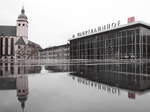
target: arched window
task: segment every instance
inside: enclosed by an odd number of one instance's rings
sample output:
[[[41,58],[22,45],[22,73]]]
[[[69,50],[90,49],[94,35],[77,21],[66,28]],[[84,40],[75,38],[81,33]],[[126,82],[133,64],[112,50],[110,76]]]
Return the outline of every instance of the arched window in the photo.
[[[0,57],[3,53],[3,38],[0,38]]]
[[[8,55],[8,38],[6,38],[5,41],[5,55]]]
[[[14,38],[11,38],[11,55],[14,55]]]

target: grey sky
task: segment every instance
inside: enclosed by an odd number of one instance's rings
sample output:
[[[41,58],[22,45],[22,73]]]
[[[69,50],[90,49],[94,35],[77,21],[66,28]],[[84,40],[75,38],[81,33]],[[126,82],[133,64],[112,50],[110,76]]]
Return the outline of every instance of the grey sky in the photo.
[[[0,25],[16,25],[16,20],[19,14],[23,4],[24,4],[25,10],[29,20],[29,39],[39,44],[44,48],[50,46],[63,44],[67,43],[68,39],[72,37],[72,35],[85,30],[88,29],[94,28],[105,24],[117,21],[117,20],[121,20],[121,24],[126,24],[127,22],[127,18],[133,16],[135,16],[136,20],[146,21],[144,22],[150,23],[150,16],[149,11],[150,9],[149,4],[150,4],[149,0],[0,0],[0,16],[1,14],[0,21]]]

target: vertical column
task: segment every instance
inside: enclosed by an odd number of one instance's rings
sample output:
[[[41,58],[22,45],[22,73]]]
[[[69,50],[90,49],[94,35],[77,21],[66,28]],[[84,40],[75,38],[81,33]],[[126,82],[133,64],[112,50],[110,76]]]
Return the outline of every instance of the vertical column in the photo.
[[[3,57],[5,54],[5,37],[3,37]]]
[[[5,63],[2,63],[2,77],[5,73]],[[4,39],[3,38],[3,40],[4,40]]]
[[[122,49],[122,36],[123,38],[122,34],[123,35],[121,30],[120,35],[120,57],[122,61],[123,52]]]
[[[146,50],[146,59],[148,59],[147,52],[148,54],[147,50],[148,52],[147,48],[148,46],[147,45],[148,43],[147,42],[148,34],[146,34],[146,44],[145,42]]]
[[[136,41],[137,37],[136,30],[135,28],[135,34],[134,39],[135,37],[134,41],[135,53],[135,61],[137,59],[136,46]]]
[[[11,38],[8,38],[8,54],[10,57],[11,53]]]
[[[11,38],[11,46],[10,44],[11,48],[10,46],[11,51],[10,52],[11,56],[14,56],[14,40],[15,39]]]
[[[120,60],[119,59],[119,48],[118,45],[119,47],[118,40],[119,38],[117,37],[119,37],[116,31],[115,36],[116,46],[115,44],[116,48],[116,59]]]
[[[9,56],[8,55],[8,38],[5,38],[5,55]]]
[[[87,39],[85,39],[85,59],[87,59]]]
[[[132,57],[134,57],[135,59],[134,52],[134,42],[133,41],[135,36],[133,35],[135,35],[134,30],[133,30],[131,34],[131,38],[132,42],[131,45],[132,43],[132,49],[131,47],[132,51]]]
[[[142,54],[141,56],[142,50],[142,46],[141,39],[142,37],[139,33],[139,53],[140,55],[139,56],[141,60],[142,56]]]
[[[125,31],[125,36],[126,40],[125,47],[126,47],[125,50],[126,48],[125,56],[128,56],[128,40],[127,31]],[[132,35],[132,31],[131,33],[131,41],[133,37]],[[131,52],[133,53],[133,49]],[[132,48],[131,47],[131,49],[132,49]],[[132,55],[133,55],[133,54],[132,53]]]
[[[119,34],[121,33],[118,32],[117,40],[118,42],[117,41],[118,47],[117,45],[118,49],[118,61],[120,58],[120,35]]]
[[[7,67],[8,65],[8,72],[11,73],[11,65],[10,64],[12,63],[8,63]]]
[[[107,51],[106,53],[107,50],[106,45],[106,41],[107,41],[105,37],[104,42],[105,42],[104,45],[104,50],[105,48],[104,53],[104,58],[106,62]]]
[[[77,50],[78,54],[77,58],[80,59],[81,59],[81,55],[80,51],[81,53],[80,43],[80,39],[76,40],[78,41],[78,52]]]
[[[97,35],[94,39],[93,45],[94,47],[93,46],[94,54],[94,59],[97,59],[97,45],[98,41],[97,40],[98,36]]]
[[[141,37],[141,59],[143,59],[143,53],[144,55],[143,50],[143,44],[144,46],[143,39],[144,35],[142,36]]]
[[[3,53],[2,52],[2,46],[3,44],[2,39],[4,38],[0,38],[0,55],[1,57]]]

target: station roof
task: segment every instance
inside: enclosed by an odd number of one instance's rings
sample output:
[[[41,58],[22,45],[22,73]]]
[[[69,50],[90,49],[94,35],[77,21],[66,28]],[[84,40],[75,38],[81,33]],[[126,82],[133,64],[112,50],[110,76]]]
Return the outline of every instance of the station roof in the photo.
[[[40,50],[41,51],[45,51],[51,49],[55,49],[67,47],[70,45],[68,43],[66,44],[55,46],[48,47]]]
[[[150,28],[150,24],[146,23],[142,21],[137,21],[123,25],[121,25],[117,27],[106,30],[101,31],[99,32],[88,34],[89,35],[80,36],[73,38],[69,39],[69,41],[81,38],[90,36],[103,33],[113,31],[122,29],[134,26],[139,25],[147,27],[149,30]]]

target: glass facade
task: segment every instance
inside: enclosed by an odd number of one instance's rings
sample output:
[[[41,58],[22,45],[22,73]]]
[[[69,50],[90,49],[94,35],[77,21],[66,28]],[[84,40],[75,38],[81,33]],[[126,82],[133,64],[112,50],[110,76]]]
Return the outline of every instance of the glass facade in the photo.
[[[121,27],[117,29],[112,30],[99,33],[92,35],[79,38],[77,38],[70,40],[70,58],[73,59],[149,59],[150,57],[150,27],[142,24],[135,24],[133,25],[127,26],[125,27]]]

